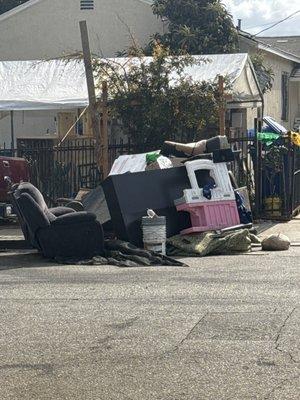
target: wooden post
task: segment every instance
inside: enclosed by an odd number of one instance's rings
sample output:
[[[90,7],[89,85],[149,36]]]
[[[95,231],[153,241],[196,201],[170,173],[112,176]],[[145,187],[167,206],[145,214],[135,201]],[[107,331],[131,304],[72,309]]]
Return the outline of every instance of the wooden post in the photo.
[[[14,125],[14,111],[10,111],[10,115],[11,131],[11,147],[12,155],[15,156],[15,142]]]
[[[104,179],[108,176],[109,170],[108,144],[108,88],[107,83],[105,80],[102,84],[102,137],[101,135],[102,142],[102,146],[103,174]]]
[[[101,160],[101,150],[100,152],[101,145],[100,141],[101,137],[100,126],[100,117],[99,113],[97,109],[97,105],[93,72],[91,55],[89,41],[87,25],[86,21],[79,21],[80,28],[83,53],[87,84],[88,89],[89,103],[89,110],[91,118],[91,123],[94,136],[96,140],[96,149],[97,163],[99,168],[102,169],[103,174],[103,168]]]
[[[220,75],[218,78],[219,91],[220,97],[219,116],[219,132],[221,136],[225,136],[225,111],[226,113],[224,102],[225,102],[224,89],[224,77]]]

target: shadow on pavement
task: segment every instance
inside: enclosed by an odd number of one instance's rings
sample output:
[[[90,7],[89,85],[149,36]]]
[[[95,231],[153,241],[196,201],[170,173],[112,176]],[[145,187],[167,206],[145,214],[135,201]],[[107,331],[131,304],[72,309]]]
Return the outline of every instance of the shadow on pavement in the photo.
[[[56,267],[59,265],[44,258],[37,252],[33,250],[28,251],[10,251],[0,252],[0,271],[6,270],[26,268],[35,268],[52,267]]]

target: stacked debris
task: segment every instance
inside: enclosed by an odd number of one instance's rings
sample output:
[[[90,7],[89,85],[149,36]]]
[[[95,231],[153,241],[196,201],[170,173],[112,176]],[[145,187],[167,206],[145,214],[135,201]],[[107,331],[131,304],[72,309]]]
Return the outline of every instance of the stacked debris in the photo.
[[[238,190],[233,175],[228,171],[227,164],[235,159],[226,136],[217,136],[210,139],[188,144],[173,142],[165,142],[161,150],[138,155],[122,156],[117,159],[112,168],[110,175],[102,185],[112,219],[113,229],[117,238],[134,244],[142,248],[145,244],[142,232],[142,221],[148,209],[152,209],[160,217],[164,217],[166,221],[166,236],[170,238],[179,234],[186,235],[193,233],[218,230],[232,226],[251,223],[252,217],[247,194],[247,189]]]

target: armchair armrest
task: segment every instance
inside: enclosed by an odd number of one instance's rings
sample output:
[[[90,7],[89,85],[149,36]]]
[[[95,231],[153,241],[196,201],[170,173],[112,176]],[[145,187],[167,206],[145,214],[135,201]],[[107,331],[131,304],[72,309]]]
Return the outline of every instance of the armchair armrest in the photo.
[[[68,203],[69,203],[75,199],[71,198],[58,198],[54,201],[59,205],[64,205]]]
[[[56,204],[57,202],[58,206],[63,206],[68,208],[72,208],[75,211],[84,211],[84,207],[82,203],[81,202],[71,198],[60,198],[56,199]]]
[[[62,206],[57,207],[49,208],[49,210],[55,217],[59,217],[66,214],[75,213],[75,210],[71,208]]]
[[[96,218],[95,214],[86,212],[75,212],[73,213],[67,214],[57,217],[53,222],[52,220],[51,225],[55,226],[68,225],[92,222],[96,220]]]

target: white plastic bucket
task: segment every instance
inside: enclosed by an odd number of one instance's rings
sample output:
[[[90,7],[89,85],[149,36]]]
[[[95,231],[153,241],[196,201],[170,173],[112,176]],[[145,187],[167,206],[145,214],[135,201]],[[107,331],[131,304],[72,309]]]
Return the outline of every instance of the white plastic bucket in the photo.
[[[162,216],[156,216],[152,218],[147,216],[142,218],[142,226],[143,236],[144,248],[148,250],[154,251],[161,254],[166,255],[166,217]]]

